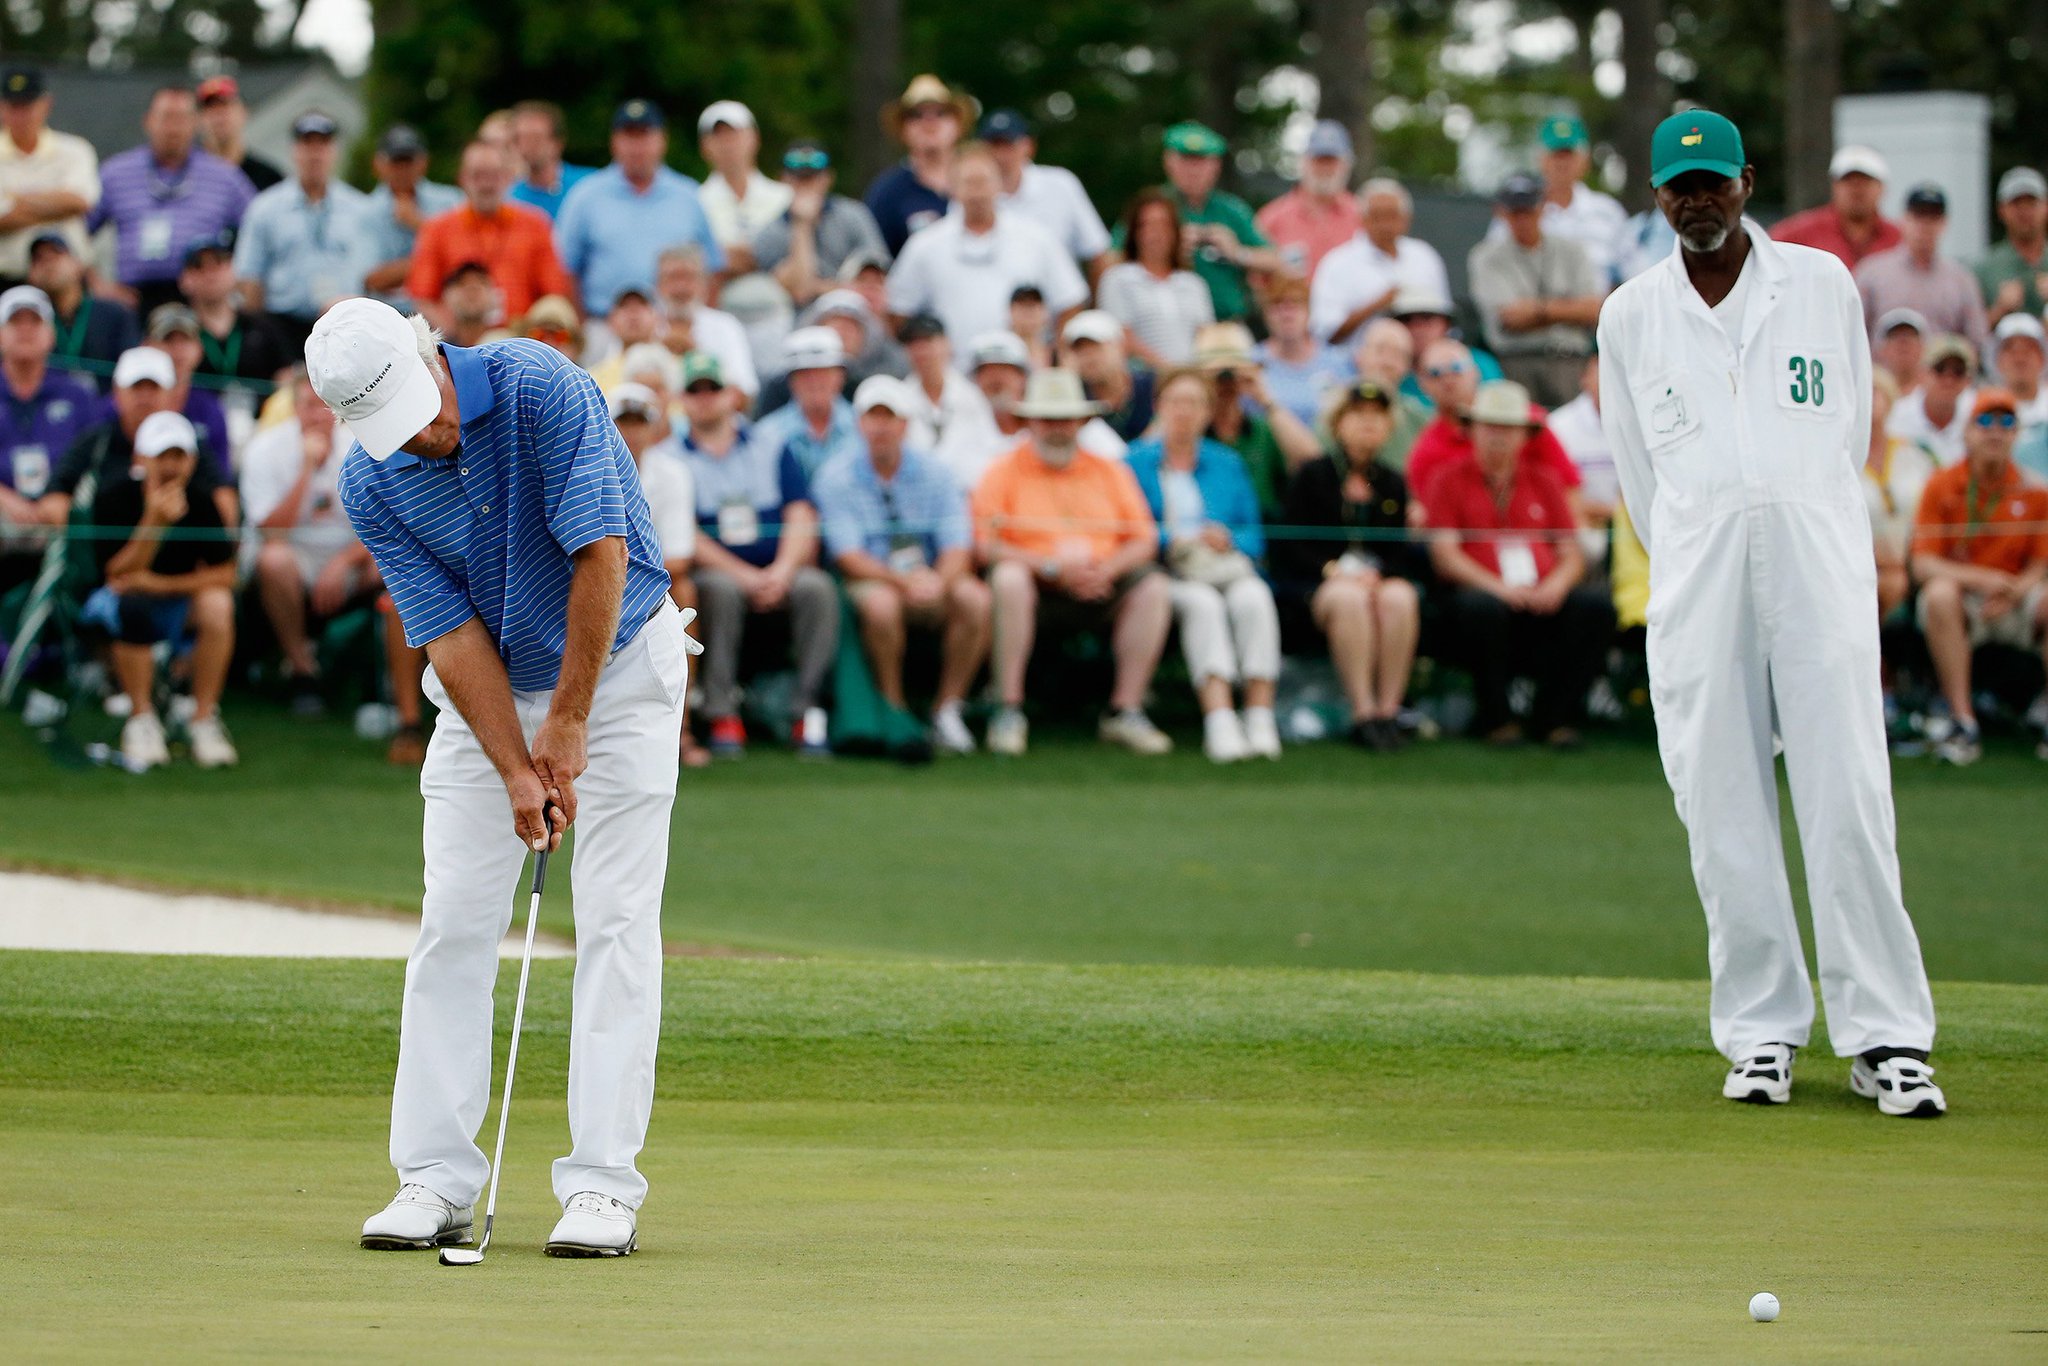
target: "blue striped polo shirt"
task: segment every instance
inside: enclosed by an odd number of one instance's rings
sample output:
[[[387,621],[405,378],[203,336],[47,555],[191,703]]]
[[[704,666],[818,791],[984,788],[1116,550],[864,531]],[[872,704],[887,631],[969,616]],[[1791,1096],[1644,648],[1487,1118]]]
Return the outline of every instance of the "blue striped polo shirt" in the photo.
[[[588,374],[542,343],[516,338],[471,348],[442,348],[462,419],[460,448],[449,458],[426,459],[401,451],[378,463],[357,444],[346,455],[339,483],[342,505],[385,579],[411,645],[423,645],[477,616],[495,639],[513,688],[531,692],[556,687],[565,643],[573,552],[608,535],[625,537],[629,567],[614,650],[630,642],[668,593],[670,581],[632,458],[610,419],[605,400]]]

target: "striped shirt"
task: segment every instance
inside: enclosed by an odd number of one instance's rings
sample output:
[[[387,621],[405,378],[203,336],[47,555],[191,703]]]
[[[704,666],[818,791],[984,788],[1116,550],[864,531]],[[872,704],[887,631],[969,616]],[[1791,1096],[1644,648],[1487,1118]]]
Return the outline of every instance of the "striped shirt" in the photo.
[[[262,306],[268,311],[312,321],[332,300],[361,293],[367,272],[381,262],[375,253],[373,216],[368,195],[342,182],[330,182],[318,200],[309,199],[301,182],[289,179],[260,193],[249,206],[236,239],[233,270],[238,278],[257,280],[263,288]]]
[[[818,509],[826,553],[833,560],[856,550],[888,563],[898,549],[914,547],[928,566],[947,550],[970,548],[972,539],[967,499],[949,471],[932,457],[906,448],[894,477],[884,483],[875,469],[864,442],[830,461],[813,481],[812,494]]]
[[[567,634],[567,602],[575,551],[609,535],[626,539],[628,568],[614,650],[629,643],[669,591],[669,577],[632,458],[610,420],[605,402],[589,376],[542,343],[517,338],[472,348],[442,348],[461,414],[461,444],[452,457],[426,460],[402,451],[379,463],[354,444],[344,459],[340,498],[357,535],[372,553],[397,607],[409,644],[422,645],[478,617],[496,641],[513,689],[532,691],[556,687]]]
[[[204,150],[192,149],[181,167],[167,169],[159,165],[146,144],[108,158],[101,166],[101,197],[85,221],[89,233],[112,221],[117,231],[116,276],[125,285],[173,280],[179,275],[184,251],[195,240],[214,237],[224,230],[236,228],[256,191],[241,170]]]

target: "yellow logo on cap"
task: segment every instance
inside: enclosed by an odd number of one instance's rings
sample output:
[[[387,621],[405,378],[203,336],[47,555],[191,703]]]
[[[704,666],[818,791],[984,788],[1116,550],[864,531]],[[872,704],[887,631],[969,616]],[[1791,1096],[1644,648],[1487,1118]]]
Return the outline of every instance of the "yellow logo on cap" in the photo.
[[[1680,142],[1685,146],[1695,146],[1703,143],[1703,134],[1696,130],[1691,133],[1682,137]]]

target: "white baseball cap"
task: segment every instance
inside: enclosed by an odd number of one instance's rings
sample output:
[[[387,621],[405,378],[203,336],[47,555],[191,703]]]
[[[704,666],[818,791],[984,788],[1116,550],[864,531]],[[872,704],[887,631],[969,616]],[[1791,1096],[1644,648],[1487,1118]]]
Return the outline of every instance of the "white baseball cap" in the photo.
[[[2027,337],[2048,349],[2048,330],[2044,330],[2043,323],[2034,316],[2023,311],[2014,311],[2002,317],[1994,330],[1994,342],[1996,347],[2015,337]]]
[[[1881,181],[1889,179],[1889,167],[1882,155],[1873,148],[1859,144],[1851,144],[1835,150],[1829,166],[1830,180],[1839,179],[1850,174],[1860,173]]]
[[[680,360],[661,342],[641,342],[628,347],[622,354],[620,372],[623,379],[636,382],[652,375],[664,390],[673,391],[679,387]]]
[[[626,380],[614,388],[608,398],[609,413],[616,420],[630,411],[651,419],[661,416],[661,403],[657,394],[647,386]]]
[[[364,297],[338,302],[317,320],[304,347],[308,376],[315,391],[374,460],[385,460],[438,416],[442,403],[439,384],[419,351],[419,336],[410,320],[387,304]]]
[[[706,107],[700,115],[697,124],[697,129],[700,136],[708,132],[721,123],[737,128],[752,129],[756,127],[756,120],[747,106],[735,100],[719,100]]]
[[[46,323],[54,323],[54,312],[49,299],[42,289],[29,285],[17,285],[0,294],[0,323],[10,320],[18,313],[24,311],[36,312]]]
[[[784,343],[785,368],[790,373],[811,369],[842,367],[846,362],[844,347],[838,334],[828,327],[811,326],[796,329],[787,336]]]
[[[142,382],[152,382],[165,389],[172,389],[176,383],[175,367],[168,353],[153,347],[133,347],[123,352],[117,360],[113,377],[115,388],[127,388]]]
[[[1088,309],[1075,314],[1062,329],[1062,340],[1069,345],[1079,341],[1092,341],[1106,344],[1123,342],[1125,332],[1123,324],[1112,315],[1102,309]]]
[[[1021,337],[1009,330],[991,330],[977,335],[971,340],[969,348],[969,371],[989,365],[1008,365],[1027,372],[1032,368],[1029,349]]]
[[[876,408],[884,408],[899,417],[909,417],[914,409],[908,385],[886,374],[878,374],[869,377],[858,386],[853,398],[853,407],[857,416]]]
[[[198,453],[198,438],[193,424],[180,413],[162,410],[145,418],[138,428],[134,443],[135,455],[145,458],[153,458],[174,449]]]
[[[1876,337],[1883,338],[1900,326],[1911,328],[1924,339],[1933,334],[1933,329],[1927,318],[1917,310],[1902,306],[1890,309],[1879,317],[1875,330]]]

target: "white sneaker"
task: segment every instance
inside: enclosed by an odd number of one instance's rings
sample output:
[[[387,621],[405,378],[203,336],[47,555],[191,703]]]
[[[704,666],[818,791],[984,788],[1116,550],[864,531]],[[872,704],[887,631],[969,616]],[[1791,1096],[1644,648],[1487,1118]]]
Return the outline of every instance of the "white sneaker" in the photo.
[[[163,727],[155,712],[144,712],[129,716],[123,727],[121,741],[122,756],[130,768],[138,769],[168,764],[170,757]]]
[[[1880,1113],[1897,1117],[1936,1118],[1946,1113],[1945,1095],[1931,1079],[1933,1068],[1927,1063],[1908,1057],[1889,1058],[1872,1066],[1859,1057],[1852,1062],[1849,1085],[1855,1094],[1876,1101]]]
[[[933,712],[931,734],[934,747],[945,753],[959,755],[972,754],[977,748],[975,738],[965,722],[959,705],[954,702]]]
[[[217,714],[191,723],[188,730],[193,760],[201,768],[209,769],[233,766],[240,760],[238,753]]]
[[[1245,730],[1237,714],[1226,707],[1204,714],[1204,752],[1211,761],[1218,764],[1236,763],[1250,757],[1250,750]]]
[[[1790,1098],[1793,1065],[1796,1049],[1789,1044],[1766,1044],[1752,1054],[1735,1062],[1724,1081],[1723,1094],[1726,1099],[1755,1104],[1786,1104]]]
[[[1282,740],[1276,716],[1272,708],[1246,708],[1242,715],[1242,723],[1250,756],[1276,760],[1282,756]]]
[[[559,1257],[621,1257],[631,1254],[637,1246],[636,1216],[633,1209],[622,1202],[601,1193],[585,1191],[571,1197],[544,1248],[547,1255]]]
[[[360,1245],[371,1250],[430,1250],[439,1246],[471,1243],[474,1218],[474,1206],[456,1206],[425,1186],[413,1183],[402,1185],[392,1202],[363,1225]]]
[[[1982,756],[1981,734],[1974,722],[1957,722],[1951,724],[1947,731],[1933,746],[1934,755],[1941,762],[1960,767],[1975,764]]]
[[[1102,741],[1120,746],[1135,754],[1146,756],[1162,756],[1172,751],[1172,740],[1154,725],[1142,710],[1130,709],[1103,717],[1097,734]]]
[[[987,733],[987,748],[991,754],[1009,757],[1022,757],[1028,749],[1029,724],[1021,709],[1005,708],[998,712],[990,722]]]

